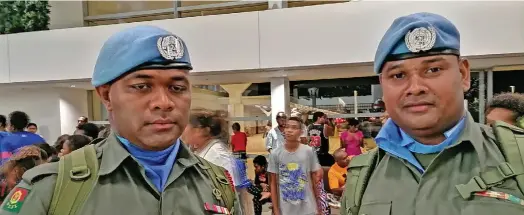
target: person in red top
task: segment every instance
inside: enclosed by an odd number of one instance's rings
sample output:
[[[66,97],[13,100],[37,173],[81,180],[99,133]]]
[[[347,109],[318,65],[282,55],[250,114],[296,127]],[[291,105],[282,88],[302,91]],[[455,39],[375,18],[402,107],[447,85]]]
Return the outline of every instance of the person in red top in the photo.
[[[240,124],[238,123],[233,123],[232,127],[233,131],[233,135],[231,137],[231,143],[232,147],[233,155],[238,159],[246,160],[247,158],[246,150],[247,142],[247,137],[246,133],[240,131]]]

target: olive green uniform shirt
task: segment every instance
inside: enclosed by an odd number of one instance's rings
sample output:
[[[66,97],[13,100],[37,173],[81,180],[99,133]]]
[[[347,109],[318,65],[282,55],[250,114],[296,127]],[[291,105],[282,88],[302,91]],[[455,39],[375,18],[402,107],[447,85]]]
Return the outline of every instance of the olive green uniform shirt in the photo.
[[[138,163],[112,134],[108,139],[97,144],[96,149],[100,164],[99,176],[98,181],[78,215],[113,215],[117,214],[128,215],[205,215],[216,214],[204,210],[204,202],[213,205],[222,206],[212,193],[213,188],[211,180],[197,159],[183,143],[180,147],[177,158],[163,192],[159,192],[146,176],[144,168]],[[24,188],[30,191],[22,202],[19,213],[8,212],[4,207],[14,193],[9,194],[0,209],[0,215],[18,214],[25,215],[45,215],[49,209],[58,173],[58,163],[49,163],[31,169],[24,175],[24,179],[17,187]],[[235,214],[241,214],[239,204],[235,200]]]
[[[473,176],[478,176],[481,171],[487,168],[494,168],[505,160],[493,139],[494,137],[492,133],[483,132],[481,127],[468,115],[464,130],[456,143],[436,155],[430,156],[419,155],[417,157],[427,170],[422,174],[410,163],[387,152],[378,163],[371,176],[363,196],[361,205],[358,215],[498,215],[513,215],[524,214],[524,206],[504,200],[488,197],[474,196],[467,200],[461,197],[455,185],[468,183]],[[523,194],[519,191],[516,181],[512,178],[490,189],[514,195],[524,200]],[[349,214],[343,203],[342,214]],[[346,187],[346,191],[351,190]]]

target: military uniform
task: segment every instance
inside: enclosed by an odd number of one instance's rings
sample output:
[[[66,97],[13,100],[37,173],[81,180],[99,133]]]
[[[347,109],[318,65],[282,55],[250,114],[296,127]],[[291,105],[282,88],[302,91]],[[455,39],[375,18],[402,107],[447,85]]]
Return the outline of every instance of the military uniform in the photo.
[[[500,148],[497,139],[490,128],[475,123],[470,114],[466,113],[456,126],[445,133],[447,144],[437,152],[426,153],[418,152],[406,143],[406,134],[390,119],[386,122],[376,138],[379,147],[369,155],[364,155],[353,158],[348,171],[347,182],[342,201],[341,214],[346,215],[481,215],[506,214],[524,214],[524,196],[518,185],[511,168],[507,168],[505,157]],[[459,55],[460,46],[458,30],[445,18],[435,14],[420,13],[398,18],[388,30],[379,45],[375,59],[375,71],[378,75],[385,62],[393,59],[398,60],[435,55]],[[520,169],[514,172],[522,174]]]
[[[159,193],[147,178],[143,168],[118,141],[113,133],[106,140],[96,145],[97,154],[100,162],[100,168],[98,176],[98,181],[78,215],[106,215],[115,214],[138,215],[152,214],[165,215],[183,214],[200,215],[215,214],[205,210],[204,203],[213,205],[221,206],[212,193],[213,188],[210,179],[196,157],[183,143],[180,147],[178,156],[170,175],[164,192]],[[42,165],[30,170],[24,175],[24,179],[17,187],[29,191],[21,203],[19,212],[10,212],[4,209],[12,194],[7,198],[0,211],[1,215],[15,214],[28,215],[46,215],[49,209],[58,173],[58,162]],[[238,200],[235,210],[240,211]]]
[[[61,158],[60,162],[44,164],[29,170],[24,174],[22,182],[15,187],[0,207],[0,215],[17,214],[29,215],[50,214],[65,215],[69,214],[86,215],[122,214],[131,215],[175,215],[242,214],[231,180],[228,181],[225,170],[197,157],[181,141],[177,141],[172,153],[176,153],[172,169],[167,171],[165,185],[160,189],[148,178],[147,170],[142,163],[129,152],[120,138],[112,132],[107,139],[100,141],[95,145],[89,145]],[[151,26],[137,26],[119,32],[109,38],[102,48],[95,67],[92,84],[96,87],[113,82],[126,73],[142,69],[175,69],[192,70],[187,48],[180,38],[162,29]],[[81,188],[72,193],[70,187]]]

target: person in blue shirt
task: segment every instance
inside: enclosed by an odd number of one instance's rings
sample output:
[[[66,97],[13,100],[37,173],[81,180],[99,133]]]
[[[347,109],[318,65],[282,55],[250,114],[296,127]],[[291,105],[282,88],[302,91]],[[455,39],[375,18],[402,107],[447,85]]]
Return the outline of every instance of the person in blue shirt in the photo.
[[[4,136],[5,136],[9,135],[9,131],[8,133],[6,129],[7,127],[7,120],[5,116],[4,115],[0,115],[0,142],[1,140]]]
[[[19,111],[15,111],[9,114],[9,121],[12,133],[10,135],[3,137],[0,141],[0,152],[1,164],[8,160],[18,149],[28,145],[32,145],[40,143],[44,143],[45,141],[42,137],[38,135],[24,130],[28,125],[30,121],[29,116],[25,112]]]

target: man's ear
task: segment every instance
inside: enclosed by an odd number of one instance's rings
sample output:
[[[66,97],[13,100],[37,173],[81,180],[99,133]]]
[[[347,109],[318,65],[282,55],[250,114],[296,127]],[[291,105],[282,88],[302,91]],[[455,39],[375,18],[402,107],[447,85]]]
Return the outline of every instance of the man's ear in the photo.
[[[460,58],[459,61],[459,72],[461,73],[462,81],[463,91],[466,92],[470,89],[471,85],[471,78],[470,65],[468,60],[464,58]]]
[[[106,107],[107,111],[112,111],[112,107],[110,101],[110,95],[109,97],[110,87],[112,85],[103,85],[101,86],[95,88],[97,89],[95,89],[101,101],[104,105]]]

